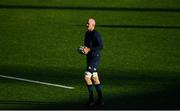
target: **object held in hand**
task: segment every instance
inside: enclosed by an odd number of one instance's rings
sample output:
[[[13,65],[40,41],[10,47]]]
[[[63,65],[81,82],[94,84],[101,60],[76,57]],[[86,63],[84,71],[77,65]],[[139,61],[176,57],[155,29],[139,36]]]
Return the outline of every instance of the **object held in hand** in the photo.
[[[79,53],[83,55],[85,55],[84,48],[86,48],[86,46],[79,46],[77,50],[78,52]]]

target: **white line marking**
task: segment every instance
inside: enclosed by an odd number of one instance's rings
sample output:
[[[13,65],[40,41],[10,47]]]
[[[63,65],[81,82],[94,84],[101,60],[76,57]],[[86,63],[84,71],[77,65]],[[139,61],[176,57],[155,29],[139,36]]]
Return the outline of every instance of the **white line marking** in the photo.
[[[32,80],[20,78],[10,76],[0,75],[0,77],[5,78],[17,80],[29,82],[34,83],[46,85],[51,86],[59,87],[69,89],[74,89],[74,87],[65,86],[63,85],[55,84],[44,82]]]

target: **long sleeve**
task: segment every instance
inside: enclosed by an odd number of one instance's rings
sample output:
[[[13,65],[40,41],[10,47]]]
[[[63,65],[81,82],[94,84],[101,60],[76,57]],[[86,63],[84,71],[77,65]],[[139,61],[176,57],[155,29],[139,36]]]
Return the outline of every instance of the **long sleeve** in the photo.
[[[103,49],[103,43],[101,37],[101,35],[97,32],[95,30],[94,35],[94,46],[92,50],[95,51],[99,51]]]

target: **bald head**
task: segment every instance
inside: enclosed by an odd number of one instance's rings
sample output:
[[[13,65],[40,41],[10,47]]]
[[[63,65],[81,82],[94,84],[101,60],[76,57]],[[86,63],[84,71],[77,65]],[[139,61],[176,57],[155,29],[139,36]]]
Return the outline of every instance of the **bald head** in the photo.
[[[94,19],[93,18],[89,18],[87,22],[87,27],[88,31],[93,31],[95,27],[96,23]]]
[[[95,19],[91,18],[88,19],[88,20],[91,24],[95,26],[96,22],[95,23]]]

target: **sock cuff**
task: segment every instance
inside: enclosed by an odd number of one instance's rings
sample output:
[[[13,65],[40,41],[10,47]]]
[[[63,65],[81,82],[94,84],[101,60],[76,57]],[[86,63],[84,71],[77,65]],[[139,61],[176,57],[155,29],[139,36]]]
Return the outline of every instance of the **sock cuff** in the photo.
[[[95,86],[101,86],[101,82],[100,84],[95,84]]]
[[[101,90],[102,88],[101,84],[97,84],[96,86],[95,84],[95,88],[98,90]]]
[[[92,87],[94,85],[90,84],[92,85],[87,85],[87,87]]]
[[[93,85],[87,85],[89,93],[92,93],[93,91]]]

